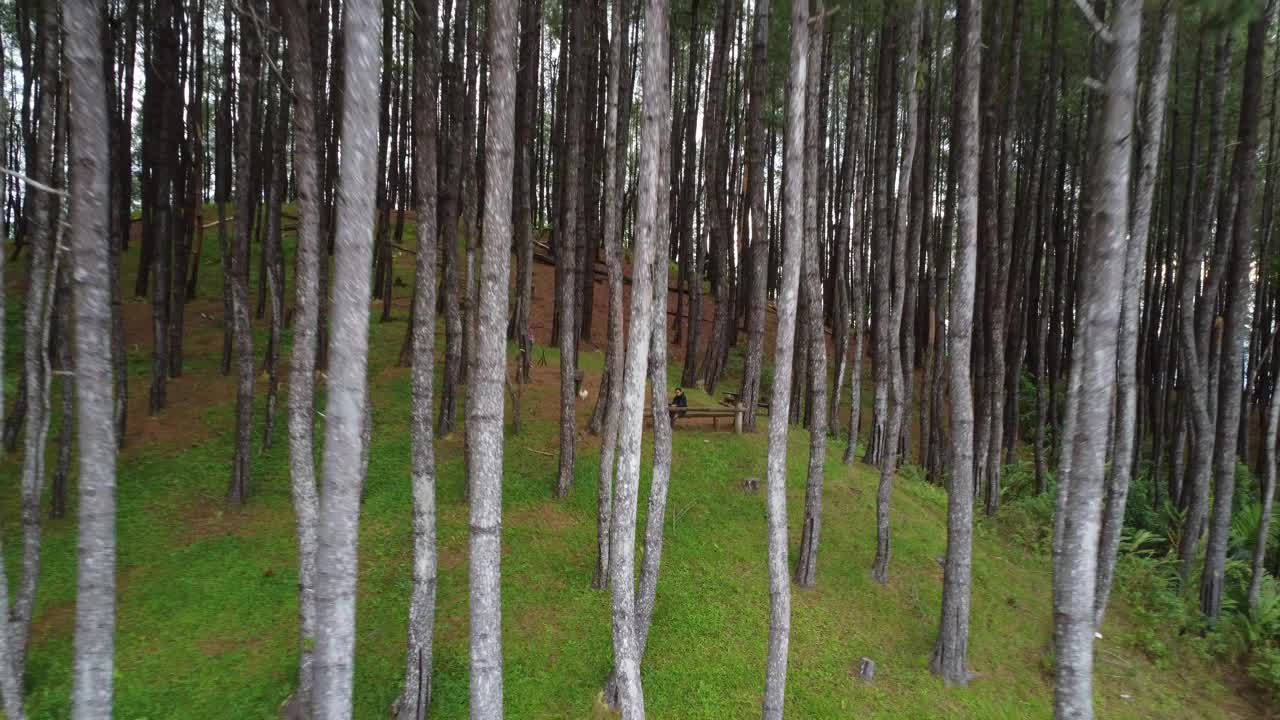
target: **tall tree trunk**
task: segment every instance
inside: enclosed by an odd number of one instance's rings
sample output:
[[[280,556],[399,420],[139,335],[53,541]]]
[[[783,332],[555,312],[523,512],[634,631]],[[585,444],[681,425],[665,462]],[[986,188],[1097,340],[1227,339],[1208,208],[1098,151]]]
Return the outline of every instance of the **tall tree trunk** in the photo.
[[[558,477],[555,489],[555,497],[566,498],[574,483],[577,426],[576,417],[577,392],[576,335],[576,274],[578,263],[576,241],[579,206],[578,177],[582,154],[581,141],[585,95],[583,66],[588,60],[582,46],[586,44],[585,16],[588,10],[585,0],[577,0],[571,8],[571,49],[572,60],[567,97],[564,179],[561,225],[556,229],[557,254],[556,261],[557,279],[560,368],[560,444]]]
[[[597,540],[597,564],[593,587],[602,588],[608,584],[609,570],[609,530],[612,511],[612,491],[623,388],[623,303],[622,236],[620,224],[621,194],[617,188],[625,176],[626,124],[619,125],[620,87],[629,9],[626,0],[620,0],[613,12],[604,150],[605,158],[604,223],[604,246],[609,286],[608,342],[604,372],[607,377],[607,394],[602,391],[599,402],[605,404],[598,476]]]
[[[787,562],[786,473],[787,437],[799,278],[803,246],[804,199],[803,194],[807,67],[810,41],[808,0],[795,0],[791,7],[791,41],[786,99],[785,188],[785,243],[781,284],[779,290],[774,374],[769,419],[767,490],[768,556],[770,595],[769,633],[762,717],[766,720],[779,720],[783,717],[790,627],[790,581]]]
[[[71,354],[72,308],[70,272],[64,264],[55,279],[50,335],[52,344],[50,369],[53,374],[58,376],[59,399],[60,403],[56,461],[50,493],[50,518],[65,518],[72,454],[72,436],[75,429],[74,375]]]
[[[892,255],[880,259],[886,266],[892,259],[892,273],[895,280],[886,314],[879,317],[887,324],[883,329],[887,351],[889,390],[888,420],[881,441],[880,474],[877,498],[877,550],[872,572],[873,578],[882,584],[887,583],[890,554],[890,530],[889,517],[893,477],[899,451],[897,445],[903,423],[908,422],[904,384],[911,380],[911,368],[903,368],[900,346],[900,334],[905,296],[905,260],[907,240],[907,219],[909,203],[904,197],[898,202],[892,232]],[[909,185],[915,160],[915,154],[918,94],[915,81],[923,12],[922,0],[916,0],[911,13],[903,77],[908,78],[903,131],[904,144],[897,176],[897,187],[904,188]]]
[[[250,485],[253,424],[253,390],[255,370],[248,290],[252,227],[253,183],[255,136],[253,111],[257,101],[257,85],[262,53],[257,33],[242,27],[237,136],[236,181],[236,235],[231,251],[232,306],[237,375],[235,448],[228,500],[233,505],[241,505],[247,500]],[[265,0],[256,0],[247,10],[255,17],[265,16]],[[248,17],[242,22],[253,22]]]
[[[277,412],[279,379],[279,362],[284,322],[284,264],[281,219],[287,161],[286,149],[288,134],[289,100],[287,90],[282,85],[276,119],[274,157],[271,164],[266,229],[263,241],[266,245],[266,267],[269,308],[271,312],[267,353],[265,361],[268,382],[262,443],[264,449],[273,448],[275,420]]]
[[[153,8],[151,43],[155,44],[155,61],[148,64],[146,98],[144,102],[144,125],[153,139],[150,150],[152,174],[149,193],[144,192],[143,205],[150,206],[150,220],[143,232],[151,236],[149,258],[151,279],[153,349],[148,414],[155,416],[166,407],[166,382],[169,370],[169,315],[173,241],[175,227],[172,194],[177,156],[177,137],[181,131],[181,105],[178,72],[179,65],[175,16],[182,12],[173,0],[157,0]]]
[[[957,60],[951,147],[957,179],[955,207],[958,229],[951,292],[947,342],[951,451],[952,464],[948,494],[947,548],[944,566],[942,609],[938,634],[930,660],[930,669],[950,684],[965,685],[971,678],[966,666],[969,633],[973,522],[973,438],[974,410],[970,366],[976,274],[979,111],[979,85],[982,15],[982,0],[961,0],[957,12],[955,56]]]
[[[21,720],[25,718],[21,676],[17,674],[13,661],[15,657],[9,624],[5,623],[0,629],[0,705],[10,719]],[[3,552],[0,548],[0,598],[6,599],[2,609],[9,611],[8,574],[3,562]],[[6,327],[4,288],[0,282],[0,327]],[[0,246],[4,244],[9,232],[4,213],[0,213]],[[0,426],[8,427],[4,413],[3,383],[0,383]],[[4,377],[4,333],[0,333],[0,377]],[[4,51],[3,39],[0,37],[0,75],[4,75],[4,62],[7,57]],[[6,250],[0,247],[0,277],[4,276],[6,260]],[[79,22],[78,13],[72,13],[75,17],[68,21]],[[7,123],[9,119],[0,117]]]
[[[1211,211],[1218,191],[1222,166],[1223,120],[1230,56],[1230,33],[1220,39],[1216,53],[1214,76],[1214,102],[1210,105],[1209,144],[1209,170],[1205,208],[1196,208],[1193,221],[1188,212],[1188,223],[1193,224],[1183,260],[1190,266],[1183,274],[1179,293],[1181,370],[1184,377],[1185,399],[1190,421],[1190,445],[1185,478],[1181,484],[1187,502],[1180,502],[1186,512],[1179,549],[1181,578],[1184,585],[1189,581],[1198,552],[1208,510],[1213,444],[1213,430],[1210,409],[1207,357],[1208,339],[1202,338],[1200,314],[1213,315],[1212,311],[1198,312],[1196,294],[1210,234]],[[1206,297],[1199,303],[1213,305],[1217,297]],[[1196,201],[1189,188],[1188,204]]]
[[[435,23],[418,20],[414,24],[415,81],[413,107],[416,151],[415,168],[417,187],[417,253],[411,327],[412,356],[411,389],[413,400],[410,419],[414,554],[404,689],[394,709],[397,720],[423,720],[432,702],[433,642],[437,577],[435,463],[432,429],[434,378],[434,344],[436,320],[437,198],[438,189],[436,98],[439,53]],[[417,18],[436,18],[436,0],[414,0]]]
[[[769,238],[764,168],[767,161],[765,129],[763,120],[768,82],[769,0],[755,0],[750,83],[749,87],[746,185],[750,212],[750,232],[751,238],[749,268],[744,268],[744,273],[750,272],[748,312],[748,340],[743,378],[738,400],[746,411],[743,423],[744,431],[755,432],[762,370],[768,284],[767,277]],[[833,405],[838,407],[839,385]]]
[[[1084,233],[1076,330],[1058,479],[1058,516],[1055,529],[1054,585],[1055,717],[1061,720],[1090,720],[1093,716],[1092,678],[1096,573],[1104,480],[1104,456],[1115,394],[1117,339],[1120,311],[1115,301],[1123,285],[1125,248],[1128,225],[1132,130],[1135,111],[1141,0],[1118,0],[1110,24],[1111,42],[1108,49],[1103,90],[1088,195],[1090,204]]]
[[[470,373],[466,424],[473,429],[467,455],[468,484],[472,489],[470,509],[470,715],[473,720],[499,720],[503,715],[500,580],[502,479],[503,475],[503,393],[507,372],[505,333],[509,291],[514,124],[516,0],[492,0],[488,10],[490,73],[485,145],[485,213],[481,271],[474,352],[475,363]]]
[[[714,263],[713,287],[716,300],[712,329],[712,337],[706,348],[702,366],[702,380],[708,394],[714,396],[714,389],[723,371],[723,360],[728,351],[731,316],[731,297],[730,286],[732,229],[729,225],[730,214],[727,207],[726,180],[728,174],[729,136],[726,130],[725,93],[726,77],[730,69],[728,58],[738,2],[724,2],[721,7],[707,94],[702,130],[706,160],[703,172],[705,207],[709,251]],[[691,289],[698,290],[699,284],[695,283]]]
[[[460,189],[466,143],[464,127],[467,121],[463,68],[467,10],[471,0],[457,0],[453,22],[453,52],[444,83],[448,95],[446,105],[448,120],[446,141],[443,147],[448,151],[445,172],[450,181],[445,183],[442,199],[440,240],[444,245],[442,294],[445,319],[445,357],[437,433],[438,437],[450,435],[455,429],[456,395],[461,384],[463,324],[459,305],[460,265],[458,254],[459,233],[461,228]]]
[[[66,53],[69,72],[71,120],[76,136],[71,148],[75,187],[71,195],[71,248],[75,258],[75,374],[79,459],[79,520],[72,709],[77,720],[110,717],[112,708],[115,613],[115,530],[116,444],[113,414],[112,338],[111,237],[109,233],[110,173],[107,106],[102,47],[101,10],[92,0],[70,0],[63,4],[67,35]],[[0,674],[0,688],[7,698],[11,689],[4,672]]]
[[[21,486],[23,551],[20,584],[8,616],[9,644],[14,675],[20,684],[25,674],[26,655],[41,560],[41,503],[45,472],[45,453],[49,423],[50,364],[47,352],[55,281],[60,254],[57,250],[59,234],[58,202],[53,194],[32,186],[28,190],[31,213],[27,221],[29,252],[27,301],[24,322],[24,373],[27,397]],[[41,43],[40,92],[38,104],[38,119],[30,177],[48,187],[56,186],[55,171],[60,165],[61,153],[55,150],[64,139],[56,127],[60,76],[59,9],[57,3],[46,3],[42,10],[41,25],[46,29]]]
[[[1138,315],[1143,268],[1147,265],[1147,247],[1161,144],[1170,67],[1177,22],[1176,9],[1166,3],[1162,9],[1157,56],[1151,72],[1145,103],[1135,191],[1127,244],[1123,279],[1116,387],[1117,399],[1117,415],[1114,421],[1114,452],[1106,483],[1097,572],[1095,608],[1095,626],[1101,627],[1111,587],[1124,520],[1126,500],[1136,451],[1140,438],[1136,437],[1138,379],[1137,374]]]
[[[855,179],[858,175],[855,161],[856,151],[863,143],[862,131],[864,127],[862,93],[860,76],[863,39],[860,31],[851,30],[849,38],[850,54],[849,61],[850,75],[846,104],[846,131],[848,138],[844,144],[841,170],[838,218],[835,229],[833,282],[835,286],[832,291],[835,306],[832,313],[835,364],[834,385],[828,419],[828,430],[834,436],[839,434],[839,410],[848,358],[850,325],[849,304],[849,262],[850,228],[854,205]]]
[[[702,281],[700,239],[693,227],[697,192],[696,173],[698,164],[695,120],[698,94],[699,54],[701,32],[698,17],[698,1],[691,0],[690,47],[687,63],[686,88],[682,125],[684,132],[684,149],[676,158],[685,167],[676,212],[680,246],[680,260],[684,283],[689,294],[688,330],[680,385],[693,386],[697,382],[697,353],[701,331],[701,315]],[[676,317],[679,322],[682,297],[678,295]],[[677,330],[677,343],[682,338]]]
[[[314,445],[315,402],[314,397],[318,314],[320,302],[319,275],[324,252],[321,235],[320,140],[316,124],[317,102],[312,62],[313,44],[306,0],[291,0],[281,16],[287,40],[289,67],[294,81],[293,156],[299,216],[296,234],[295,317],[289,381],[288,420],[291,492],[297,527],[299,567],[299,655],[298,684],[293,696],[298,718],[312,717],[315,670],[315,644],[317,629],[317,569],[319,500],[317,490]]]
[[[381,67],[377,26],[379,10],[377,0],[346,0],[343,27],[346,61],[343,73],[342,163],[338,183],[336,239],[336,265],[327,399],[323,467],[324,490],[321,494],[316,584],[317,602],[315,717],[330,720],[351,716],[355,639],[355,603],[359,502],[363,480],[362,463],[367,387],[370,278],[373,244],[372,225],[376,138],[376,97],[368,90],[375,86]]]
[[[795,582],[803,588],[816,584],[816,564],[821,525],[823,485],[827,435],[826,382],[827,351],[824,324],[822,281],[819,265],[818,178],[822,138],[818,116],[821,112],[819,98],[821,89],[822,44],[810,43],[807,71],[806,153],[804,169],[805,182],[802,269],[808,290],[804,295],[804,319],[808,327],[807,337],[809,354],[810,440],[804,517],[795,573]],[[816,37],[824,36],[825,8],[823,1],[819,0],[812,31]]]
[[[538,92],[541,40],[542,0],[524,0],[522,5],[519,67],[520,77],[516,93],[516,128],[513,193],[515,234],[517,253],[517,282],[513,334],[520,348],[520,381],[525,384],[530,383],[532,343],[530,320],[532,306],[533,238],[536,163],[533,153],[534,139],[542,136],[541,124],[542,120],[541,109],[535,106],[532,94]]]
[[[232,112],[235,91],[234,66],[233,60],[235,40],[231,3],[225,3],[223,14],[223,47],[221,67],[221,95],[217,112],[215,146],[216,179],[215,198],[217,206],[218,235],[222,274],[223,326],[223,341],[220,362],[220,373],[225,376],[230,373],[233,345],[234,308],[232,299],[234,282],[233,255],[226,211],[226,203],[231,199],[233,127]]]
[[[1235,486],[1237,438],[1241,408],[1241,383],[1244,349],[1249,334],[1250,270],[1254,246],[1254,204],[1263,64],[1269,17],[1275,7],[1273,2],[1249,24],[1239,119],[1238,141],[1232,165],[1232,194],[1236,199],[1231,228],[1231,275],[1226,299],[1226,315],[1221,346],[1221,369],[1215,444],[1214,500],[1201,585],[1201,611],[1213,622],[1221,614],[1222,596]]]
[[[619,433],[618,473],[609,534],[612,635],[619,704],[624,719],[644,718],[644,701],[639,672],[641,650],[638,638],[634,581],[635,555],[634,548],[639,485],[641,439],[643,427],[644,393],[654,324],[653,320],[655,260],[660,224],[666,220],[661,208],[662,143],[668,131],[669,105],[666,84],[668,65],[667,0],[648,0],[645,7],[643,112],[641,124],[637,232],[635,240],[629,338],[627,342]]]
[[[894,224],[891,201],[889,197],[893,156],[894,121],[897,99],[893,68],[896,63],[896,28],[893,13],[886,13],[881,30],[877,76],[877,106],[873,186],[873,217],[875,226],[872,244],[876,258],[873,264],[872,293],[874,348],[874,379],[875,385],[872,427],[865,456],[866,461],[875,467],[883,464],[887,445],[891,380],[889,346],[891,315]]]

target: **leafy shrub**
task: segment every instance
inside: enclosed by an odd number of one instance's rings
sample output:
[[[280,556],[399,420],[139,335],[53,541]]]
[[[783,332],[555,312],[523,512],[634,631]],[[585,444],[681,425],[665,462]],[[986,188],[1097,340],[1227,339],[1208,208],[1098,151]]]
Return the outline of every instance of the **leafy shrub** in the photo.
[[[1248,669],[1250,677],[1263,689],[1271,695],[1273,699],[1280,700],[1280,648],[1273,647],[1256,653]]]

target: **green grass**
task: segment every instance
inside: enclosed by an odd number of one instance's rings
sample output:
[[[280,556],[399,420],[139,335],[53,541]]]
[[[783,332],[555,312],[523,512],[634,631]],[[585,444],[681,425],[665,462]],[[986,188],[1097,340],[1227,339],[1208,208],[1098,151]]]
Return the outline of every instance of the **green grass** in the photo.
[[[195,408],[181,406],[184,389],[217,376],[217,356],[191,354],[188,375],[171,383],[174,408],[158,421],[135,415],[132,423],[185,423],[189,433],[133,445],[122,454],[119,472],[119,592],[116,673],[117,718],[271,718],[291,689],[296,675],[296,554],[283,415],[278,420],[277,446],[255,456],[250,501],[243,510],[226,509],[234,399],[229,391]],[[817,587],[794,590],[787,709],[792,718],[1050,718],[1050,562],[979,523],[975,538],[970,666],[981,677],[968,689],[947,689],[926,670],[940,606],[941,557],[945,551],[945,495],[939,488],[902,476],[894,492],[892,580],[882,588],[868,576],[875,548],[875,475],[867,466],[839,464],[842,442],[830,444]],[[762,690],[768,614],[764,497],[741,489],[743,477],[765,478],[765,434],[737,436],[690,424],[676,431],[662,570],[643,679],[650,718],[737,718],[757,715]],[[552,380],[533,386],[524,397],[524,432],[507,438],[503,487],[503,639],[506,712],[512,718],[592,718],[598,689],[610,666],[609,594],[589,589],[594,567],[597,441],[581,443],[576,485],[567,501],[555,501],[558,390]],[[356,718],[382,718],[400,688],[411,561],[407,371],[393,367],[404,328],[403,312],[396,323],[372,323],[373,445],[361,524],[355,692]],[[1162,670],[1138,650],[1140,629],[1122,606],[1111,613],[1098,654],[1097,691],[1099,718],[1249,717],[1251,712],[1207,663],[1189,654]],[[467,703],[467,509],[464,502],[461,434],[438,442],[440,575],[437,613],[433,718],[465,718]],[[46,522],[36,625],[27,683],[31,717],[68,717],[75,574],[75,523],[69,519]],[[16,488],[20,457],[1,462],[0,512],[11,587],[16,585],[19,539]],[[793,559],[803,505],[808,434],[793,430],[788,453],[788,500]],[[138,338],[131,354],[132,393],[145,396],[149,340]],[[193,324],[188,347],[217,347],[221,330],[210,323]],[[216,241],[205,241],[214,258],[202,270],[202,298],[217,299]],[[863,655],[877,662],[876,681],[865,684],[853,675]],[[599,353],[582,352],[592,398],[599,365]],[[643,524],[648,490],[647,451],[639,507]],[[690,389],[691,404],[711,403],[700,390]],[[559,355],[547,348],[548,370],[554,370]]]

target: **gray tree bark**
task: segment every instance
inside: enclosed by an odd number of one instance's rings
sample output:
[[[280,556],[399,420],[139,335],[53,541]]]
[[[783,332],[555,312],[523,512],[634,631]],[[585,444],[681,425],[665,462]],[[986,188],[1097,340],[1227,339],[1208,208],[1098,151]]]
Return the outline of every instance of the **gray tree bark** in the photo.
[[[848,359],[850,324],[849,303],[849,265],[850,227],[853,220],[855,191],[858,175],[855,159],[863,143],[864,117],[865,107],[862,101],[861,76],[861,62],[863,39],[860,32],[851,31],[849,37],[850,55],[849,60],[850,76],[846,106],[846,131],[848,136],[843,149],[840,209],[835,231],[834,262],[836,266],[833,274],[836,287],[833,292],[835,303],[833,315],[833,331],[835,335],[835,361],[834,388],[829,412],[828,429],[834,436],[839,434],[839,410]]]
[[[351,715],[354,658],[357,549],[367,388],[369,313],[373,241],[374,177],[377,141],[377,83],[382,66],[378,25],[381,10],[377,0],[346,0],[343,26],[344,58],[343,78],[342,161],[339,172],[335,235],[336,267],[333,288],[323,469],[324,488],[319,511],[319,545],[316,582],[317,599],[315,717],[324,720],[339,720]]]
[[[233,332],[237,371],[235,446],[228,500],[233,505],[243,504],[248,498],[251,477],[253,420],[253,398],[255,369],[248,285],[251,242],[254,184],[252,171],[256,132],[254,115],[257,99],[257,86],[262,52],[257,33],[242,29],[242,43],[244,50],[240,65],[236,166],[236,233],[231,250],[231,301]],[[266,17],[266,0],[254,0],[248,11],[260,17]]]
[[[609,287],[608,344],[606,355],[607,394],[603,393],[598,401],[605,404],[598,477],[597,563],[593,586],[598,589],[608,586],[609,572],[609,530],[612,511],[612,489],[623,388],[623,272],[622,268],[621,197],[618,187],[625,174],[625,150],[627,140],[625,132],[619,134],[619,113],[620,91],[628,6],[627,0],[620,0],[613,12],[613,36],[610,42],[610,60],[604,146],[605,161],[604,220],[604,245]]]
[[[414,552],[404,687],[392,710],[397,720],[423,720],[431,704],[434,650],[433,639],[437,578],[435,466],[432,425],[434,394],[434,343],[436,324],[437,200],[438,184],[436,104],[439,54],[436,23],[422,20],[437,17],[437,0],[415,0],[414,49],[414,95],[413,106],[416,150],[415,169],[417,184],[417,248],[411,335],[411,395],[410,422]]]
[[[731,316],[732,233],[726,188],[726,179],[731,170],[728,166],[730,137],[726,120],[726,79],[731,69],[729,54],[736,24],[737,2],[726,2],[721,6],[710,73],[702,127],[705,158],[703,173],[705,212],[709,251],[715,264],[713,287],[715,298],[711,340],[706,347],[702,367],[702,379],[708,395],[714,396],[715,387],[723,373],[723,364],[728,351]],[[691,289],[700,293],[700,275],[694,282]]]
[[[1190,420],[1190,444],[1182,494],[1188,499],[1179,550],[1181,579],[1184,587],[1189,580],[1198,552],[1208,509],[1213,442],[1213,430],[1209,402],[1208,339],[1201,336],[1199,315],[1213,312],[1198,312],[1196,296],[1211,231],[1210,217],[1218,190],[1222,164],[1223,119],[1230,58],[1230,33],[1220,39],[1216,53],[1214,77],[1214,102],[1210,106],[1209,143],[1209,174],[1206,188],[1207,208],[1198,210],[1188,242],[1184,261],[1189,267],[1183,271],[1180,283],[1178,308],[1180,313],[1180,373],[1184,378],[1185,404]],[[1201,299],[1200,304],[1216,304],[1216,291],[1214,297]]]
[[[1212,621],[1216,621],[1221,612],[1223,586],[1234,496],[1244,351],[1249,336],[1250,270],[1254,246],[1254,204],[1263,64],[1269,16],[1275,3],[1269,3],[1266,10],[1249,24],[1239,119],[1238,140],[1232,165],[1232,195],[1236,198],[1231,229],[1231,275],[1226,299],[1227,307],[1220,354],[1221,372],[1219,383],[1214,465],[1214,500],[1201,585],[1201,612]]]
[[[1139,152],[1136,186],[1126,253],[1122,295],[1116,390],[1117,406],[1113,437],[1114,452],[1106,483],[1099,551],[1095,606],[1095,626],[1101,627],[1111,589],[1118,549],[1124,522],[1126,500],[1137,448],[1137,357],[1139,334],[1138,326],[1143,276],[1147,263],[1147,248],[1163,129],[1168,82],[1177,22],[1176,9],[1166,2],[1162,8],[1157,55],[1151,74],[1145,102],[1142,134],[1143,142]]]
[[[971,677],[966,667],[970,606],[974,491],[973,444],[974,408],[970,366],[976,276],[979,110],[978,93],[983,9],[981,0],[962,0],[957,9],[956,50],[957,61],[951,151],[956,154],[956,210],[958,231],[952,280],[948,329],[951,471],[948,498],[947,548],[944,569],[942,607],[938,634],[930,661],[930,669],[950,684],[966,685]]]
[[[11,636],[7,622],[0,629],[0,701],[7,717],[16,720],[22,720],[25,716],[24,712],[22,688],[14,669]],[[4,565],[2,548],[0,548],[0,598],[5,600],[3,608],[7,613],[9,606],[8,575]],[[0,327],[6,327],[4,289],[0,282]],[[5,407],[2,382],[0,385],[0,427],[6,426]],[[0,246],[3,246],[8,233],[3,213],[0,213]],[[0,333],[0,377],[4,376],[4,333]],[[7,249],[0,247],[0,277],[4,276]],[[3,40],[0,40],[0,74],[3,74],[6,56],[3,52]],[[8,107],[0,105],[0,121],[8,122]]]
[[[578,204],[579,168],[581,161],[581,127],[585,92],[582,80],[586,55],[579,46],[586,42],[583,17],[588,10],[584,0],[578,0],[568,11],[572,20],[572,66],[568,83],[565,144],[564,187],[561,225],[555,231],[558,252],[556,258],[560,368],[560,440],[558,474],[555,495],[560,498],[567,497],[574,483],[577,426],[576,419],[577,390],[576,386],[577,306],[575,302],[576,242]]]
[[[70,148],[74,187],[71,197],[71,248],[75,258],[73,273],[75,305],[75,367],[79,460],[79,506],[77,582],[73,680],[73,717],[82,720],[112,717],[115,610],[115,535],[116,443],[113,419],[112,328],[113,291],[109,283],[112,239],[108,231],[110,184],[107,101],[102,47],[101,8],[91,0],[69,0],[63,4],[69,77],[71,122],[76,136]],[[9,696],[8,676],[0,672],[0,691]]]
[[[1262,489],[1261,516],[1251,561],[1251,575],[1247,593],[1249,611],[1254,611],[1259,603],[1262,579],[1265,575],[1264,564],[1275,493],[1277,460],[1276,448],[1277,436],[1280,432],[1280,392],[1274,389],[1268,406],[1263,446],[1265,460],[1262,475]]]
[[[889,518],[893,478],[896,468],[901,425],[907,421],[905,383],[912,380],[911,368],[903,368],[900,346],[900,334],[905,296],[905,261],[907,238],[908,201],[903,196],[897,204],[892,233],[892,256],[880,258],[885,265],[891,260],[894,282],[887,312],[880,318],[886,323],[882,335],[887,346],[888,402],[888,418],[884,434],[879,437],[880,471],[877,498],[877,549],[872,571],[873,579],[882,584],[887,583],[890,554],[890,527]],[[915,158],[918,93],[915,81],[923,11],[922,1],[916,0],[912,8],[903,73],[907,83],[903,133],[904,143],[897,175],[897,188],[908,188]]]
[[[821,241],[818,220],[818,175],[820,163],[820,144],[824,143],[819,126],[822,54],[823,43],[810,43],[807,71],[806,153],[803,178],[805,184],[802,265],[807,290],[804,294],[804,320],[807,326],[810,417],[809,430],[810,436],[804,517],[794,577],[797,584],[804,588],[816,584],[816,564],[821,525],[822,500],[827,434],[827,364],[823,306],[822,277],[819,266],[819,245]],[[825,6],[822,0],[818,0],[816,17],[812,23],[811,31],[815,37],[823,37],[825,25]]]
[[[1055,718],[1059,720],[1090,720],[1093,716],[1092,682],[1095,590],[1104,478],[1104,458],[1115,395],[1119,308],[1114,300],[1122,289],[1130,202],[1131,143],[1136,101],[1136,81],[1141,13],[1141,0],[1117,0],[1110,24],[1111,41],[1106,59],[1102,109],[1098,117],[1097,154],[1091,168],[1087,221],[1082,240],[1079,299],[1063,446],[1059,469],[1060,531],[1056,529],[1054,567]]]
[[[755,432],[760,393],[760,384],[763,361],[765,319],[768,285],[769,238],[764,168],[767,161],[765,129],[763,119],[768,77],[769,0],[755,0],[750,82],[749,91],[746,183],[750,213],[751,254],[749,270],[751,274],[748,316],[748,342],[745,357],[744,374],[738,400],[747,411],[743,423],[744,431]]]
[[[315,402],[314,398],[319,294],[319,278],[322,253],[320,231],[321,218],[319,157],[310,27],[306,0],[292,0],[281,16],[287,40],[289,66],[294,82],[294,163],[299,212],[295,268],[295,316],[289,382],[288,413],[291,489],[297,527],[299,566],[299,660],[298,683],[293,702],[301,718],[311,718],[314,682],[314,655],[316,632],[316,568],[319,501],[317,490],[314,451]]]
[[[638,498],[645,383],[649,368],[650,346],[655,321],[653,313],[656,246],[666,224],[666,213],[660,213],[665,192],[662,156],[664,138],[669,134],[670,102],[666,79],[669,65],[667,0],[646,0],[643,54],[644,90],[640,145],[640,162],[629,335],[627,344],[619,434],[618,471],[610,532],[610,583],[612,594],[612,634],[618,705],[625,720],[644,718],[644,701],[639,669],[642,650],[637,618],[634,582],[636,517]],[[654,404],[655,413],[663,406]]]
[[[21,482],[23,551],[20,583],[8,616],[9,642],[14,676],[20,688],[26,667],[25,661],[41,561],[41,502],[45,472],[45,454],[49,423],[50,362],[47,353],[54,287],[58,261],[58,220],[54,195],[31,186],[31,214],[27,220],[29,251],[28,290],[24,321],[24,373],[27,401]],[[50,31],[42,45],[38,123],[31,178],[47,186],[54,186],[54,152],[59,136],[55,131],[60,49],[58,40],[59,14],[58,3],[46,3],[42,10],[41,23]]]
[[[468,445],[467,472],[472,494],[470,509],[470,717],[474,720],[497,720],[503,717],[503,687],[501,637],[501,590],[500,583],[504,392],[507,368],[505,329],[507,324],[512,227],[511,214],[514,127],[516,0],[491,0],[488,10],[490,73],[485,149],[484,231],[478,300],[476,341],[468,395],[467,422],[472,429],[472,442]],[[571,336],[571,324],[561,329]]]
[[[774,378],[769,416],[767,488],[768,556],[770,599],[769,634],[762,713],[763,720],[782,720],[784,708],[790,624],[790,582],[787,557],[788,548],[786,508],[786,456],[798,288],[803,246],[804,199],[803,190],[805,151],[807,65],[810,45],[808,1],[796,0],[791,5],[791,41],[786,100],[785,162],[787,170],[784,191],[785,215],[782,277],[778,293]]]

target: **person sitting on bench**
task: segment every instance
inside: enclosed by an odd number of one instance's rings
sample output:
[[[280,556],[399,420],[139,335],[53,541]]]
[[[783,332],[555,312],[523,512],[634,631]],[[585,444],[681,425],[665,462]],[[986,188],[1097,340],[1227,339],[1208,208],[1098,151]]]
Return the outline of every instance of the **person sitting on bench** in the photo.
[[[680,387],[675,388],[675,394],[670,406],[673,416],[683,415],[683,410],[688,407],[687,398]]]

